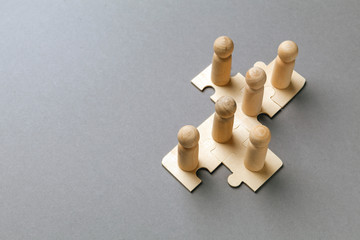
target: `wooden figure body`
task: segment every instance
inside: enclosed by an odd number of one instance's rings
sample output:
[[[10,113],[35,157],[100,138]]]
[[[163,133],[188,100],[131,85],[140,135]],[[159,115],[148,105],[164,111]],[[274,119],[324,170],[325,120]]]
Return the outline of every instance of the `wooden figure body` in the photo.
[[[253,67],[247,71],[245,78],[246,82],[247,83],[245,87],[242,105],[242,110],[244,114],[254,117],[258,115],[261,111],[264,92],[264,85],[266,81],[266,74],[264,70],[258,67]]]
[[[267,127],[263,125],[259,125],[252,129],[250,132],[249,140],[245,155],[244,164],[247,169],[251,171],[259,171],[264,167],[266,155],[268,150],[268,145],[270,141],[271,137],[271,135],[270,131]]]
[[[198,158],[199,152],[199,144],[198,144],[200,137],[199,131],[194,127],[190,125],[186,125],[180,129],[177,136],[178,138],[178,165],[182,170],[187,171],[193,171],[197,167],[199,162]]]
[[[232,54],[234,47],[233,41],[228,37],[224,36],[220,36],[222,37],[217,38],[214,43],[214,53],[212,63],[211,79],[214,84],[218,86],[223,86],[229,83],[230,79],[232,59]]]
[[[295,42],[288,40],[281,43],[278,48],[278,56],[276,57],[273,69],[272,75],[271,82],[274,87],[279,89],[283,89],[287,88],[290,84],[293,71],[295,64],[295,60],[298,54],[298,47]]]
[[[228,96],[223,96],[216,102],[215,107],[215,112],[214,116],[212,132],[212,136],[215,141],[220,143],[224,143],[230,140],[232,136],[233,125],[234,121],[234,114],[236,110],[236,103],[234,99]]]

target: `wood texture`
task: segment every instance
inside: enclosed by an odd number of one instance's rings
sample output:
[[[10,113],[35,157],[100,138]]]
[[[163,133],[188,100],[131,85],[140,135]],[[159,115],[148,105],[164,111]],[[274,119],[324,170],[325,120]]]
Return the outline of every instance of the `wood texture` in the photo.
[[[211,79],[214,84],[218,86],[223,86],[228,84],[230,80],[231,69],[232,61],[232,54],[234,47],[233,41],[228,37],[226,36],[222,36],[218,38],[217,38],[214,43],[214,51],[212,63]]]
[[[248,144],[244,160],[244,164],[245,166],[248,170],[256,172],[261,170],[264,166],[269,143],[271,138],[270,130],[265,126],[261,125],[255,127],[250,131],[250,135]]]
[[[234,99],[228,96],[223,96],[216,102],[215,107],[215,114],[213,122],[212,132],[212,136],[215,141],[220,143],[224,143],[230,140],[232,136],[232,132],[234,120],[234,114],[236,110],[236,103]]]
[[[200,137],[199,142],[199,147],[198,164],[194,170],[190,171],[185,171],[180,168],[178,164],[178,146],[175,147],[163,158],[162,163],[163,167],[167,169],[183,186],[191,192],[201,183],[201,179],[197,178],[196,172],[200,169],[207,169],[211,174],[221,163],[212,153],[211,155],[211,150],[215,148],[215,143],[212,139],[211,134],[211,129],[213,118],[213,114],[197,128],[199,132]]]
[[[265,71],[261,68],[257,67],[253,67],[247,71],[245,79],[246,81],[246,85],[244,89],[244,93],[242,105],[242,109],[243,113],[247,115],[252,117],[256,116],[261,112],[264,92],[264,85],[266,81],[266,75]]]
[[[190,125],[186,125],[179,130],[178,135],[178,165],[182,170],[187,171],[193,171],[197,166],[199,162],[198,160],[199,150],[199,146],[198,144],[200,137],[198,130],[194,127]]]
[[[291,78],[295,64],[295,60],[298,54],[298,47],[295,42],[288,40],[281,43],[278,48],[278,55],[275,60],[275,63],[273,69],[272,75],[271,82],[274,87],[278,89],[284,89],[288,88],[291,82]]]

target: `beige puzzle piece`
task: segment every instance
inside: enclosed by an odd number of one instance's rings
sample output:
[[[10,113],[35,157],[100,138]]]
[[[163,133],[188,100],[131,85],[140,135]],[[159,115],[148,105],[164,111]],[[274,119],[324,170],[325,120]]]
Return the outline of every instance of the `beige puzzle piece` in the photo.
[[[217,86],[211,82],[211,74],[212,64],[211,64],[206,68],[191,81],[193,85],[197,87],[198,89],[202,91],[206,88],[208,87],[212,87],[215,91],[215,93],[210,97],[213,102],[215,102],[221,97],[226,95],[231,97],[234,98],[237,103],[242,100],[241,99],[243,94],[242,92],[242,88],[246,85],[245,80],[243,76],[239,73],[238,73],[234,76],[232,76],[230,81],[228,85],[222,86]]]
[[[211,151],[211,153],[215,155],[217,159],[221,161],[222,162],[229,156],[234,153],[237,153],[242,152],[245,147],[243,144],[249,137],[249,132],[244,128],[241,125],[239,126],[233,130],[232,138],[227,142],[222,144],[222,143],[213,142],[215,143],[214,147]],[[211,124],[209,127],[212,128]]]
[[[275,93],[272,87],[265,87],[264,91],[264,95],[262,104],[262,108],[260,114],[265,114],[272,118],[277,112],[281,109],[280,106],[271,100],[271,96]],[[256,126],[262,124],[258,121],[257,117],[252,117],[248,116],[242,112],[241,107],[238,105],[238,109],[235,114],[235,115],[240,121],[241,125],[249,131]],[[241,104],[242,104],[242,99],[241,102],[236,104]]]
[[[233,173],[228,177],[228,182],[230,186],[234,187],[238,187],[243,182],[255,192],[275,173],[282,167],[283,163],[269,148],[266,156],[264,168],[257,172],[253,172],[247,169],[244,165],[244,158],[247,144],[249,140],[247,140],[238,152],[230,154],[222,163]]]
[[[258,172],[253,172],[247,169],[244,165],[244,159],[249,136],[249,132],[238,123],[236,119],[235,121],[232,139],[228,142],[224,144],[214,142],[215,146],[211,151],[233,174],[229,175],[228,181],[229,185],[233,187],[237,187],[243,182],[248,186],[255,192],[278,170],[282,167],[283,163],[273,152],[269,149],[266,156],[264,168]],[[209,128],[213,127],[210,124]]]
[[[274,94],[270,95],[271,99],[276,103],[282,108],[286,106],[286,105],[291,99],[295,97],[298,92],[304,87],[306,81],[307,80],[294,70],[291,78],[291,82],[289,87],[285,89],[279,89],[272,87],[271,82],[271,78],[275,60],[275,58],[270,64],[266,65],[265,63],[261,62],[257,62],[253,65],[261,68],[266,72],[267,76],[267,80],[265,84],[265,86],[273,88],[274,92]]]
[[[215,142],[212,140],[211,135],[212,118],[210,117],[198,127],[200,135],[199,146],[199,163],[198,167],[194,170],[190,172],[184,171],[179,168],[177,160],[177,146],[172,149],[162,160],[162,165],[181,183],[191,192],[201,183],[201,179],[197,177],[197,171],[200,169],[207,169],[211,174],[221,163],[215,156],[211,154],[211,150],[215,148]]]

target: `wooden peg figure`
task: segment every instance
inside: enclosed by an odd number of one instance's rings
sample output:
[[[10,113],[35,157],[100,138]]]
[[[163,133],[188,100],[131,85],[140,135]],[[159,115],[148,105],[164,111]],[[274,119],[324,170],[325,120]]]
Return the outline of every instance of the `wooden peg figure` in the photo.
[[[219,37],[215,40],[213,48],[214,48],[214,53],[212,62],[212,66],[211,79],[214,84],[218,86],[223,86],[229,83],[230,79],[232,59],[232,54],[234,47],[233,41],[228,37],[226,36],[223,36]]]
[[[219,99],[218,100],[215,105],[215,114],[214,116],[212,132],[212,136],[215,141],[220,143],[224,143],[230,140],[232,136],[232,132],[234,120],[234,114],[237,108],[235,100],[231,97],[227,96],[224,96]]]
[[[260,125],[255,127],[250,131],[250,133],[249,140],[245,155],[244,162],[245,167],[249,170],[252,171],[260,171],[264,167],[266,155],[268,150],[268,145],[270,141],[271,137],[271,135],[270,131],[266,126]]]
[[[258,115],[261,111],[264,92],[264,85],[266,81],[266,75],[265,71],[261,68],[257,67],[253,67],[247,71],[245,78],[246,82],[247,83],[245,87],[242,105],[242,109],[243,113],[249,116],[253,117]]]
[[[189,125],[186,125],[180,129],[177,136],[178,140],[178,165],[182,170],[187,171],[193,171],[198,166],[199,144],[198,144],[200,137],[199,131],[193,126]]]
[[[278,48],[278,55],[276,58],[272,74],[271,82],[274,87],[279,89],[283,89],[287,88],[290,84],[293,71],[295,64],[295,60],[298,54],[298,47],[296,43],[292,41],[288,40],[281,43]]]

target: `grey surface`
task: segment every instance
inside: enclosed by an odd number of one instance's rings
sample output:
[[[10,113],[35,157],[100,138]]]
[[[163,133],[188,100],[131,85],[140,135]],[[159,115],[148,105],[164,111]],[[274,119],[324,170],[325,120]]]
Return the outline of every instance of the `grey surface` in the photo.
[[[360,1],[268,1],[252,3],[248,1],[180,1],[176,2],[120,1],[11,1],[0,1],[0,239],[285,239],[358,239],[360,216],[359,132]],[[275,57],[278,44],[287,38],[296,41],[300,50],[295,69],[307,79],[307,85],[289,105],[271,120],[265,116],[259,119],[273,131],[270,147],[284,162],[284,166],[256,195],[245,184],[236,189],[229,187],[227,181],[229,171],[223,165],[211,175],[205,170],[198,172],[203,184],[191,194],[161,166],[161,159],[177,142],[176,135],[179,128],[186,124],[200,125],[215,109],[209,98],[214,90],[198,91],[189,82],[211,62],[213,41],[219,35],[229,35],[235,43],[233,58],[233,73],[240,72],[244,74],[258,59],[268,63]]]

